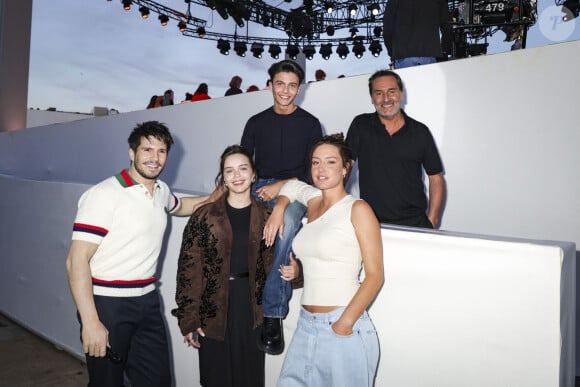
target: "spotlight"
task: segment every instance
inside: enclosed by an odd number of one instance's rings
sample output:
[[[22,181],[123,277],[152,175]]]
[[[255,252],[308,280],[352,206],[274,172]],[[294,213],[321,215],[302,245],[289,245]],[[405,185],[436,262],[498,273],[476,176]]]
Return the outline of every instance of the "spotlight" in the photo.
[[[380,10],[380,8],[378,4],[370,4],[368,7],[369,10],[372,15],[372,16],[376,16],[379,14]]]
[[[468,44],[466,50],[468,58],[469,57],[484,55],[487,53],[487,49],[488,43],[476,43],[474,44]]]
[[[206,33],[205,27],[201,26],[202,27],[198,27],[197,32],[199,38],[204,38]]]
[[[352,4],[348,7],[349,13],[351,16],[355,16],[357,12],[358,9],[356,5],[354,4]]]
[[[335,32],[335,30],[334,26],[330,25],[328,27],[327,25],[326,32],[328,36],[333,36]]]
[[[377,27],[374,28],[373,31],[374,36],[378,38],[381,36],[382,32],[382,28],[377,26]]]
[[[332,53],[332,44],[330,43],[326,43],[328,44],[322,44],[320,49],[319,52],[321,55],[323,59],[328,60],[330,56]]]
[[[122,0],[123,9],[126,11],[129,11],[131,8],[132,0]]]
[[[266,14],[264,14],[262,18],[262,24],[264,27],[268,27],[270,24],[271,19],[269,18],[271,17]]]
[[[269,47],[269,51],[268,51],[273,59],[278,59],[281,52],[281,50],[280,46],[275,44],[271,44]]]
[[[139,10],[143,19],[147,19],[150,13],[150,12],[149,8],[143,6],[139,8]]]
[[[308,46],[304,46],[302,51],[305,56],[308,60],[312,60],[314,55],[316,52],[314,46],[310,45],[306,45]]]
[[[215,6],[215,8],[219,15],[225,20],[229,19],[229,15],[226,9],[226,5],[224,1],[222,0],[215,0],[214,4]]]
[[[163,14],[160,14],[158,18],[162,26],[166,26],[169,20],[168,16]]]
[[[296,60],[297,57],[299,53],[299,49],[297,45],[293,44],[288,44],[287,48],[286,49],[286,53],[292,60]]]
[[[382,50],[382,47],[379,41],[377,40],[373,40],[370,45],[369,48],[369,49],[374,57],[378,57],[380,54]]]
[[[337,53],[341,59],[346,59],[347,55],[348,57],[349,50],[346,44],[347,43],[340,43],[337,48]]]
[[[363,54],[366,50],[364,46],[360,40],[354,43],[353,48],[352,50],[356,58],[359,59],[363,56]]]
[[[325,8],[327,12],[328,13],[332,13],[334,9],[333,8],[334,6],[332,2],[326,2],[325,4]]]
[[[229,55],[229,51],[231,47],[229,41],[223,39],[219,39],[217,44],[217,48],[219,49],[221,54],[225,55]]]
[[[244,20],[248,21],[250,19],[251,13],[243,4],[238,2],[234,2],[233,7],[229,7],[229,12],[232,17],[238,26],[241,28],[245,26]]]
[[[180,21],[177,26],[178,26],[179,31],[183,33],[185,30],[187,25],[186,24],[184,21]]]
[[[245,23],[241,15],[237,14],[238,13],[234,13],[231,15],[234,20],[239,27],[242,28],[245,26]]]
[[[252,51],[254,57],[259,59],[262,58],[262,54],[264,50],[264,45],[261,43],[252,43],[251,49],[251,53]]]
[[[351,39],[355,39],[357,35],[358,31],[358,28],[354,27],[353,27],[349,29],[349,31],[351,35]]]
[[[238,41],[234,42],[234,50],[238,56],[243,57],[245,57],[246,56],[247,46],[245,42],[241,42]]]
[[[562,17],[563,21],[568,21],[573,19],[579,16],[580,6],[580,1],[578,0],[567,0],[563,3],[562,7],[562,11],[565,15]]]

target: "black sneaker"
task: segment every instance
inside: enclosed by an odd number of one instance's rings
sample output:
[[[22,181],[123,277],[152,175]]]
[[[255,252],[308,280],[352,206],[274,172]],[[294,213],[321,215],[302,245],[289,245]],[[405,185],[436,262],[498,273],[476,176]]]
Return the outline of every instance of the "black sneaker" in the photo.
[[[282,318],[264,317],[264,320],[260,336],[259,336],[257,344],[259,349],[271,355],[278,355],[282,353],[284,349],[284,343],[282,322]]]

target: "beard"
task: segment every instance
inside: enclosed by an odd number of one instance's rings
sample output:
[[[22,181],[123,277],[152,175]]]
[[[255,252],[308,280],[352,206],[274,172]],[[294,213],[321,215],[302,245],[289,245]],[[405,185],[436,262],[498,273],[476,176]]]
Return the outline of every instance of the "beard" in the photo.
[[[152,172],[150,171],[140,163],[136,161],[134,164],[135,169],[138,174],[145,179],[154,180],[160,175],[163,170],[163,167],[160,168],[158,172]],[[156,164],[160,165],[159,163]]]
[[[387,113],[387,110],[381,111],[381,109],[376,109],[376,110],[380,117],[387,120],[391,120],[399,115],[401,111],[400,107],[399,107]]]

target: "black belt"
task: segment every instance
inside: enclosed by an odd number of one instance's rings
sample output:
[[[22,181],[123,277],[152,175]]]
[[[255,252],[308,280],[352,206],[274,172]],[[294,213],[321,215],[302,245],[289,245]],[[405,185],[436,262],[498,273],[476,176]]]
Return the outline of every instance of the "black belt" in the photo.
[[[245,278],[249,277],[249,272],[241,272],[243,273],[231,274],[230,273],[229,280],[234,280],[238,279]]]

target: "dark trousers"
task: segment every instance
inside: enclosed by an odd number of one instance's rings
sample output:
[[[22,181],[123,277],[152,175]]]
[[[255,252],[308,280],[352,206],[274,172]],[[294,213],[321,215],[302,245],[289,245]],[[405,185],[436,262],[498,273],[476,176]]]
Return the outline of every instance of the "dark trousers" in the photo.
[[[171,386],[172,381],[169,360],[169,351],[165,325],[161,314],[158,290],[139,297],[116,297],[94,296],[96,307],[100,320],[109,331],[109,341],[111,349],[122,358],[120,363],[115,363],[106,358],[86,356],[89,379],[89,387],[122,387],[124,380],[124,373],[126,373],[132,387],[160,387]]]

